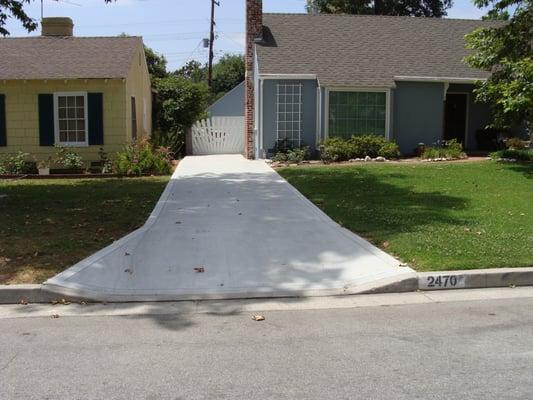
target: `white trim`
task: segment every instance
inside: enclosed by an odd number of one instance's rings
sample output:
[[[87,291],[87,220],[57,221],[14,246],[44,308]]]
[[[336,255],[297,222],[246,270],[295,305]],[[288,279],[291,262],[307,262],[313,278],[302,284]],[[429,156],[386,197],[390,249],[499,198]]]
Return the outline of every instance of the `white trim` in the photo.
[[[317,79],[317,75],[313,74],[260,74],[258,79],[264,80],[268,80],[272,79],[277,80],[313,80]]]
[[[485,81],[487,78],[473,78],[467,77],[469,78],[457,77],[442,77],[420,76],[394,76],[393,80],[399,81],[422,82],[431,82],[462,83],[475,83],[479,81]]]
[[[316,125],[316,137],[315,142],[316,140],[315,147],[316,145],[317,147],[321,140],[321,121],[322,123],[321,114],[321,88],[319,84],[317,87],[317,97],[316,104],[317,108]]]
[[[447,94],[462,94],[466,95],[466,107],[465,114],[466,112],[465,123],[465,127],[464,146],[462,146],[466,149],[468,145],[469,128],[469,122],[470,100],[470,94],[469,92],[457,91],[448,91]],[[443,128],[442,137],[444,141],[444,137],[445,133]],[[446,118],[445,112],[444,114],[444,118]]]
[[[259,126],[260,136],[260,149],[261,153],[265,152],[264,145],[264,120],[263,116],[264,110],[263,111],[264,103],[264,81],[260,80],[260,95],[259,104],[260,102],[259,109],[259,118],[260,122]],[[263,157],[263,154],[261,154],[259,157]]]
[[[325,126],[324,139],[329,138],[329,112],[330,92],[337,92],[341,91],[352,92],[381,92],[386,94],[385,127],[385,138],[390,141],[392,137],[391,126],[391,88],[387,87],[380,88],[372,87],[327,87],[325,91]]]
[[[57,92],[53,93],[54,113],[54,143],[66,147],[89,147],[88,117],[88,99],[87,92],[75,91],[70,92]],[[84,96],[84,108],[85,130],[85,142],[64,142],[60,141],[59,128],[59,116],[58,97],[63,97],[65,96],[69,97],[78,96]]]

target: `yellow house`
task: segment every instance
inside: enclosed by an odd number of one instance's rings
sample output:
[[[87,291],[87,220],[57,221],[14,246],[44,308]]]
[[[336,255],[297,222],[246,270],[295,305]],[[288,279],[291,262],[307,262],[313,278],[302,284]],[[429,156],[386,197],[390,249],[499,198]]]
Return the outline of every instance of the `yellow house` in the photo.
[[[101,147],[108,153],[119,151],[130,140],[151,135],[151,87],[142,38],[138,37],[73,37],[73,24],[71,18],[45,18],[42,22],[42,36],[36,37],[0,39],[0,156],[21,151],[29,153],[37,160],[44,160],[56,153],[55,145],[71,147],[82,156],[85,161],[95,161],[99,159],[98,153]]]

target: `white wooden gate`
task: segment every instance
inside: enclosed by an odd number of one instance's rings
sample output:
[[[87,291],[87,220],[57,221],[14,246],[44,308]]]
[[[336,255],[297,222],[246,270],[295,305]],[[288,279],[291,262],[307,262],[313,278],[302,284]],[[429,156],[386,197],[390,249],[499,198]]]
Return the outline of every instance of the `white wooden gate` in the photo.
[[[244,117],[210,117],[210,118],[198,121],[191,129],[192,151],[193,155],[224,154],[240,154],[244,153]]]

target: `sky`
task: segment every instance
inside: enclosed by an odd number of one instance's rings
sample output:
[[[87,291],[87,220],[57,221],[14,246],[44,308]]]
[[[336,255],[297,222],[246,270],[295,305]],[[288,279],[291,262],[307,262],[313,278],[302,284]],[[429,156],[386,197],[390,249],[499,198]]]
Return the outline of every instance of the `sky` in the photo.
[[[103,0],[43,0],[44,16],[70,16],[74,22],[74,34],[78,36],[113,36],[124,33],[143,37],[145,44],[167,57],[169,70],[177,69],[193,58],[202,62],[207,62],[208,51],[202,47],[202,39],[209,37],[209,21],[211,0],[119,0],[111,4],[105,4]],[[219,0],[220,6],[216,8],[216,24],[217,38],[215,42],[215,53],[218,58],[225,53],[242,53],[244,48],[244,34],[245,0]],[[305,12],[306,0],[263,0],[264,12]],[[484,13],[473,5],[472,0],[455,0],[454,5],[448,12],[448,17],[453,18],[479,19]],[[28,34],[16,20],[10,20],[6,25],[12,36],[28,36]],[[40,0],[34,0],[26,9],[31,17],[39,20],[41,16]],[[38,31],[30,35],[39,35]]]

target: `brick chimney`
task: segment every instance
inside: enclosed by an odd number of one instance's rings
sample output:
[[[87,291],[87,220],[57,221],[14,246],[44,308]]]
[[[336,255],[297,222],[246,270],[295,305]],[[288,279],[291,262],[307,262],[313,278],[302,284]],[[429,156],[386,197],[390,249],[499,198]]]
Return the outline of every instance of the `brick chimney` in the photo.
[[[246,37],[245,70],[245,156],[250,159],[254,158],[254,93],[254,41],[262,36],[263,24],[262,0],[246,0]]]
[[[47,18],[43,18],[41,22],[42,36],[59,36],[63,37],[68,36],[73,36],[73,22],[71,18],[65,17],[49,17]]]

